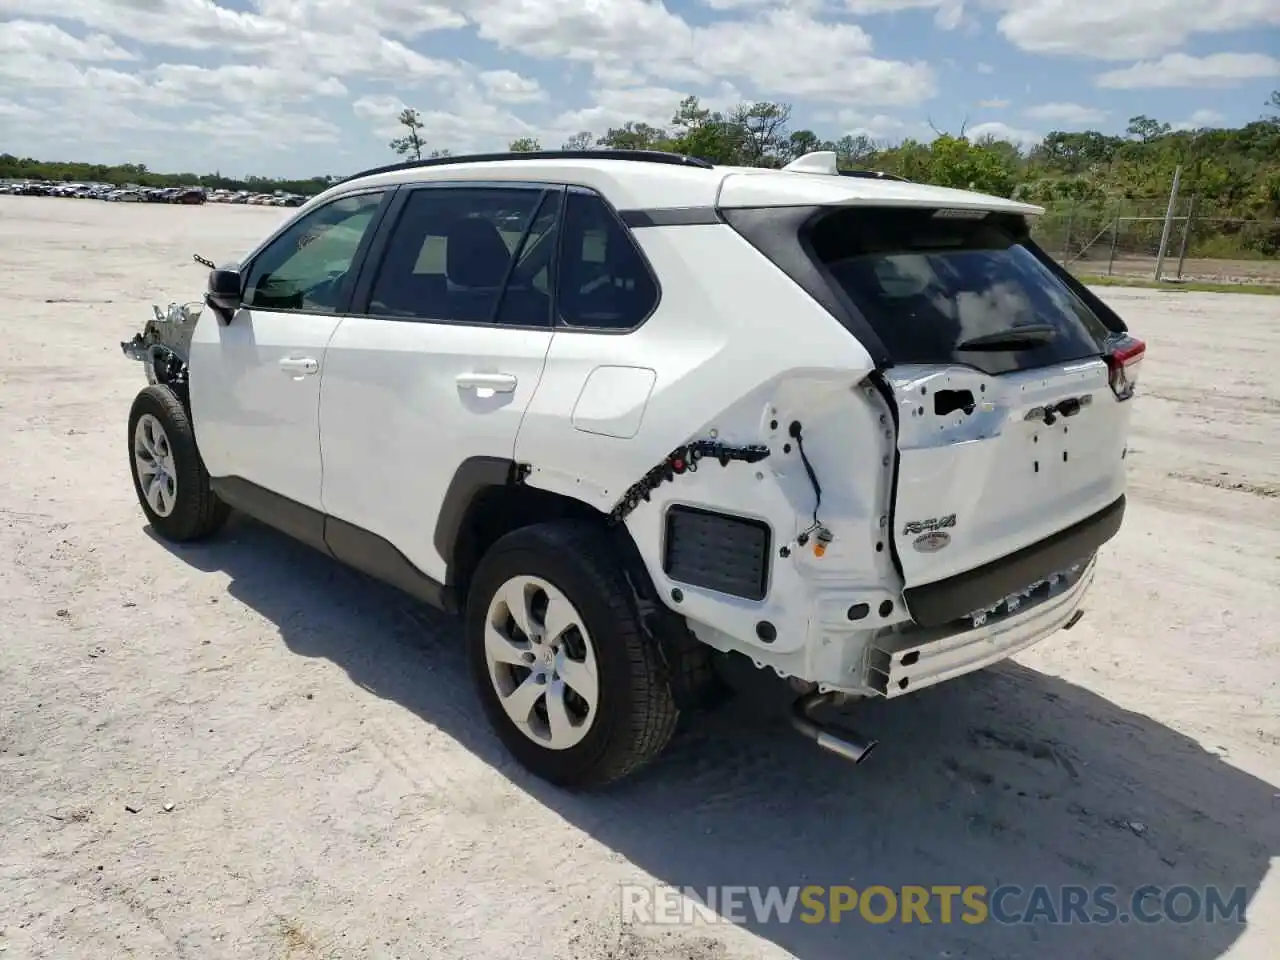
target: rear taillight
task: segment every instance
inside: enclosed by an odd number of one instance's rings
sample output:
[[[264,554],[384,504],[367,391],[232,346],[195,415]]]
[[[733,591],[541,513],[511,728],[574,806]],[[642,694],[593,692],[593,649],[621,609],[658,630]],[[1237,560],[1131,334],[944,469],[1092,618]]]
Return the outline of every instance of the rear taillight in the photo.
[[[1145,353],[1145,342],[1125,334],[1112,339],[1108,343],[1108,350],[1104,357],[1108,367],[1110,385],[1117,399],[1126,400],[1132,396],[1136,388],[1139,370]]]

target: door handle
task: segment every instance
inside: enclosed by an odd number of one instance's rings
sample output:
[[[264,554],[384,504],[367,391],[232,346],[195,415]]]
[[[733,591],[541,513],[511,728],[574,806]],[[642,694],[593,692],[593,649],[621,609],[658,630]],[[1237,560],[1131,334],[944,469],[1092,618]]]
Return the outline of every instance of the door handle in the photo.
[[[474,372],[458,375],[456,379],[457,386],[461,389],[487,389],[499,393],[512,393],[516,388],[518,381],[515,375],[503,373],[485,373]]]
[[[281,371],[296,378],[317,373],[320,365],[316,359],[308,357],[287,357],[279,360],[279,367]]]

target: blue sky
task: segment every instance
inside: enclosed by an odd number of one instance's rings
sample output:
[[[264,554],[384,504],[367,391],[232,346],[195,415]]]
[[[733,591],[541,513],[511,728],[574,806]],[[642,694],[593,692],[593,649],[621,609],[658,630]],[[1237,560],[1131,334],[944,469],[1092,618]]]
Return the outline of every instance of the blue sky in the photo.
[[[1238,0],[1218,11],[1203,0],[156,0],[0,0],[0,150],[43,158],[142,162],[155,169],[279,175],[340,174],[388,160],[396,115],[405,104],[422,111],[429,145],[460,151],[502,148],[515,137],[532,136],[551,148],[581,129],[598,134],[631,118],[661,125],[687,93],[717,108],[760,98],[793,104],[793,128],[811,128],[824,137],[863,132],[883,142],[932,137],[931,128],[992,134],[1026,144],[1051,130],[1092,128],[1120,134],[1132,115],[1143,114],[1183,127],[1235,125],[1260,117],[1270,91],[1280,86],[1280,1]]]

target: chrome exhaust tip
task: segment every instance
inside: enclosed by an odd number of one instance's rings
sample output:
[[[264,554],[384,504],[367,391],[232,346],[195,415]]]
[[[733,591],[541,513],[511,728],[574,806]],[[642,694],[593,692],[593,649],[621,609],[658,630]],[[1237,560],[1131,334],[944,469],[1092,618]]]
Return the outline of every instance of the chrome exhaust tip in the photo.
[[[839,695],[833,692],[822,693],[812,692],[797,699],[793,705],[791,715],[791,723],[799,732],[825,749],[857,764],[863,762],[878,745],[878,741],[867,739],[849,729],[825,725],[811,716],[813,711],[836,700]]]

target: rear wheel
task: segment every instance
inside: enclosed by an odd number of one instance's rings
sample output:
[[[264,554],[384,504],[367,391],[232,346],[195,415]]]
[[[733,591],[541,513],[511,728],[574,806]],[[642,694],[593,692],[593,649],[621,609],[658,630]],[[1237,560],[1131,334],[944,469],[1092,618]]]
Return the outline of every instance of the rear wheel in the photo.
[[[562,787],[584,788],[604,785],[633,773],[663,750],[674,731],[678,715],[655,646],[642,629],[630,590],[605,536],[592,524],[567,522],[526,527],[501,538],[482,558],[467,595],[466,632],[472,675],[488,718],[508,750],[532,773]]]
[[[147,387],[136,396],[130,412],[128,431],[131,472],[138,500],[153,529],[166,540],[180,542],[202,539],[217,531],[226,520],[230,509],[210,490],[209,477],[199,453],[190,419],[180,398],[168,386],[156,384]]]

